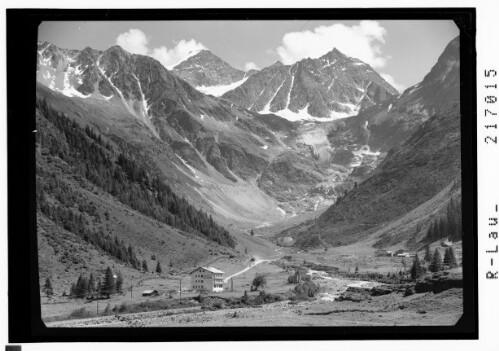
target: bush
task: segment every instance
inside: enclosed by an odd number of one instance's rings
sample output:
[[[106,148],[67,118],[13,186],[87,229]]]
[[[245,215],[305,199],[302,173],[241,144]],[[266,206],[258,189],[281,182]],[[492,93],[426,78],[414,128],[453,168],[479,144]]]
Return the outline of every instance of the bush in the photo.
[[[297,296],[301,298],[306,297],[304,298],[314,297],[320,290],[320,286],[316,283],[312,281],[305,281],[301,283],[296,285],[294,291]]]
[[[111,306],[109,302],[106,306],[106,307],[103,313],[105,315],[109,315],[111,312]]]
[[[200,303],[201,303],[205,300],[204,299],[208,297],[208,294],[205,292],[201,291],[198,296],[193,298],[196,301]]]
[[[124,301],[119,307],[118,311],[121,313],[126,312],[127,310],[127,305]]]
[[[297,279],[296,274],[292,274],[288,276],[287,282],[290,284],[295,284],[297,283]]]
[[[223,302],[221,301],[217,301],[211,305],[215,308],[219,309],[223,309],[225,306]]]
[[[85,318],[90,317],[91,313],[84,308],[86,307],[84,307],[74,310],[70,313],[70,317],[73,318]]]
[[[245,289],[243,297],[241,298],[241,302],[245,304],[248,304],[250,300],[249,301],[249,297],[246,290]]]
[[[261,274],[257,274],[254,279],[251,286],[251,290],[258,290],[261,286],[262,290],[265,286],[266,284],[266,279],[265,275]]]

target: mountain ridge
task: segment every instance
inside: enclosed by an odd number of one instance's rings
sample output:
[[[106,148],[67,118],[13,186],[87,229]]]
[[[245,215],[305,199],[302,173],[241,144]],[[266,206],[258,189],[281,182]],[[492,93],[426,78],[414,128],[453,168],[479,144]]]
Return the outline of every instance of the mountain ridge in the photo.
[[[317,59],[305,58],[291,65],[284,65],[279,61],[253,75],[238,87],[222,95],[223,98],[238,104],[252,111],[264,113],[273,113],[290,120],[309,119],[325,120],[352,116],[360,110],[372,105],[383,101],[389,97],[398,95],[398,91],[389,84],[369,65],[357,59],[346,56],[335,48]]]

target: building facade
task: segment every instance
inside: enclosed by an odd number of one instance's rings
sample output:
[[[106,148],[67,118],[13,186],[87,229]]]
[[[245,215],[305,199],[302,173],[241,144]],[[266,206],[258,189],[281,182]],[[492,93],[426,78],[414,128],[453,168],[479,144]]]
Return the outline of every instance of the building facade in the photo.
[[[199,267],[190,273],[191,279],[192,290],[202,291],[219,292],[223,291],[223,278],[224,272],[212,267]]]

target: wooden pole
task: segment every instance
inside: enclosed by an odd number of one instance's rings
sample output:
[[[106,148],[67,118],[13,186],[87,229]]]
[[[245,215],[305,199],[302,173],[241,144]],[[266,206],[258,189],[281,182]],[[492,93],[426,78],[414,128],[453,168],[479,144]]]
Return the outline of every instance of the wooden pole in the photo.
[[[131,299],[133,296],[132,297],[133,290],[133,286],[131,283],[130,289],[131,295]]]
[[[179,299],[183,298],[182,297],[182,281],[180,278],[180,290],[179,288],[180,294],[180,298]]]
[[[233,278],[231,278],[231,292],[233,292]]]

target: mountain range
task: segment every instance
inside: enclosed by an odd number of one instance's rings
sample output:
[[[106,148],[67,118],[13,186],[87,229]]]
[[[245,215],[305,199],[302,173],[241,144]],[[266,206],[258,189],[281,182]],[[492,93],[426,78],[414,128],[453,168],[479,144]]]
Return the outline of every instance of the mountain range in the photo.
[[[176,195],[194,208],[211,215],[213,220],[233,235],[239,248],[249,239],[244,233],[247,229],[272,227],[290,220],[298,224],[278,235],[292,237],[298,246],[312,246],[317,242],[340,245],[356,242],[375,235],[374,244],[384,246],[402,242],[414,246],[421,237],[428,218],[437,215],[450,199],[460,195],[459,170],[459,38],[455,38],[445,49],[435,65],[422,81],[400,94],[370,66],[335,49],[316,59],[305,59],[288,66],[278,62],[259,71],[244,72],[234,68],[207,50],[195,53],[169,71],[152,57],[132,54],[115,45],[104,51],[88,48],[77,50],[64,49],[47,42],[38,43],[37,76],[37,96],[82,128],[88,128],[111,146],[104,153],[121,154],[132,162],[139,162],[145,173],[138,184],[155,194],[150,181],[158,173]],[[92,183],[98,196],[92,196],[100,214],[109,211],[111,218],[120,218],[124,227],[136,228],[124,214],[129,203],[108,188],[98,185],[84,169],[57,173],[69,187],[81,187],[79,176]],[[160,230],[190,244],[189,234],[161,221]],[[49,169],[51,164],[59,164],[58,155],[48,151],[38,159],[40,169]],[[138,229],[120,236],[140,245]],[[137,214],[145,224],[158,216],[151,212]],[[194,242],[198,254],[196,260],[204,259],[210,254]],[[47,228],[58,224],[42,216],[40,220]],[[37,122],[52,130],[40,114]],[[235,254],[232,248],[222,248],[224,252]],[[210,250],[221,245],[213,243]]]
[[[316,59],[307,58],[290,65],[284,65],[280,61],[254,74],[236,88],[226,93],[221,97],[253,111],[263,113],[274,113],[280,116],[291,120],[310,119],[335,119],[341,117],[351,116],[368,107],[382,102],[391,97],[398,95],[398,91],[388,83],[370,66],[360,60],[346,56],[336,48],[328,53]]]

